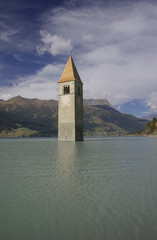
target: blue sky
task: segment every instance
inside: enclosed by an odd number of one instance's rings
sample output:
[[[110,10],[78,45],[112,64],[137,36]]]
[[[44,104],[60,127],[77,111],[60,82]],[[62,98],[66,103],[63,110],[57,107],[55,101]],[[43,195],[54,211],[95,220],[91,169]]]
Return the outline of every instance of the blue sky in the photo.
[[[110,0],[100,0],[96,1],[90,0],[85,1],[81,0],[65,0],[61,1],[47,0],[6,0],[0,2],[0,99],[6,100],[18,95],[29,98],[50,99],[57,99],[58,81],[61,75],[70,52],[71,52],[76,65],[84,85],[84,98],[106,98],[121,111],[139,116],[149,115],[157,112],[157,5],[156,1]]]

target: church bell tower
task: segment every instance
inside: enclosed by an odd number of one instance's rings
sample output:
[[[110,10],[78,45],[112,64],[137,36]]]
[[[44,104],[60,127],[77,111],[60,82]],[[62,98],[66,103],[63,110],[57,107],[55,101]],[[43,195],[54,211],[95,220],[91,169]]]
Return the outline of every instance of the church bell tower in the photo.
[[[81,80],[75,65],[71,56],[70,56],[65,67],[61,77],[58,83],[59,83],[58,100],[58,140],[61,141],[83,141],[83,84]]]

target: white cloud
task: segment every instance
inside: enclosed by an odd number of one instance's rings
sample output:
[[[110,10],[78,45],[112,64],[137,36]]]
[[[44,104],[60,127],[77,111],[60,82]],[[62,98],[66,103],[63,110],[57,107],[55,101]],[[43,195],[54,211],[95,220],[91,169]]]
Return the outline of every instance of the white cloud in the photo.
[[[49,64],[35,74],[28,77],[20,77],[18,80],[19,83],[15,84],[10,88],[11,87],[0,87],[0,99],[2,99],[6,100],[15,96],[20,95],[24,97],[32,98],[47,99],[57,99],[58,93],[58,81],[60,77],[62,70],[63,72],[64,66],[62,65],[55,65]]]
[[[12,40],[10,38],[18,32],[17,30],[10,29],[6,31],[2,31],[0,34],[0,40],[4,41],[5,42],[9,42]]]
[[[43,43],[42,45],[37,47],[37,51],[39,55],[44,54],[46,52],[47,52],[53,55],[53,56],[60,55],[68,54],[72,49],[73,48],[70,39],[66,39],[55,34],[54,36],[46,31],[42,31],[41,29],[40,33],[42,37],[42,39],[41,39]]]
[[[72,53],[74,61],[84,84],[84,97],[93,98],[107,98],[113,104],[118,105],[136,99],[147,99],[151,96],[147,105],[153,110],[155,109],[154,96],[153,92],[157,92],[157,8],[157,4],[147,3],[137,3],[123,7],[97,7],[90,5],[76,9],[57,8],[46,13],[42,18],[43,22],[41,34],[41,45],[37,47],[38,54],[50,53],[52,56],[63,55],[68,55],[70,50],[73,49]],[[19,78],[20,83],[14,87],[10,94],[14,95],[19,94],[28,97],[53,98],[57,98],[57,82],[64,68],[64,65],[53,65],[49,65],[39,71],[34,75],[27,78]],[[9,91],[8,87],[5,92]]]
[[[55,9],[47,17],[44,28],[50,33],[49,38],[55,33],[65,39],[69,39],[73,44],[73,57],[81,77],[84,82],[84,97],[101,98],[107,95],[112,104],[121,104],[132,99],[141,99],[146,98],[151,94],[154,89],[157,91],[157,83],[156,79],[157,73],[157,30],[155,27],[157,23],[157,4],[139,3],[135,3],[135,4],[125,7],[108,8],[88,6],[88,8],[84,8],[69,10],[62,8]]]
[[[88,43],[89,42],[93,42],[96,38],[93,34],[87,33],[83,35],[83,41]]]
[[[126,17],[126,16],[121,19],[117,21],[112,24],[112,30],[118,33],[125,34],[128,36],[135,36],[136,34],[138,35],[143,33],[149,26],[148,22],[147,22],[145,17],[143,16],[132,16]]]
[[[7,100],[11,98],[11,95],[7,93],[5,93],[1,95],[0,99]]]
[[[119,106],[118,106],[116,108],[119,112],[121,107]]]
[[[153,112],[157,112],[157,92],[153,92],[150,96],[148,102],[146,106],[149,107],[150,107],[150,108]]]

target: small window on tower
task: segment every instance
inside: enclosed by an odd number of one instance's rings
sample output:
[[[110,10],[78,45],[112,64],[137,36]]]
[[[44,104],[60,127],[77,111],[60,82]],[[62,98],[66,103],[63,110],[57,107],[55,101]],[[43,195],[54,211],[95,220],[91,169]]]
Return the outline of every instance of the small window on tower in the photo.
[[[65,87],[64,85],[63,91],[64,95],[69,94],[70,94],[70,86],[66,85]]]

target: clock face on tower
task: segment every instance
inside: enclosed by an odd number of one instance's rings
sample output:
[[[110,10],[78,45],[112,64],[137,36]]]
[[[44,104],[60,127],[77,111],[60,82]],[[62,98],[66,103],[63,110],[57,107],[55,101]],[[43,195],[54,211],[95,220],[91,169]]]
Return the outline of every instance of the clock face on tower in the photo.
[[[63,95],[65,96],[61,96],[61,106],[67,106],[71,104],[71,102],[70,95]]]

